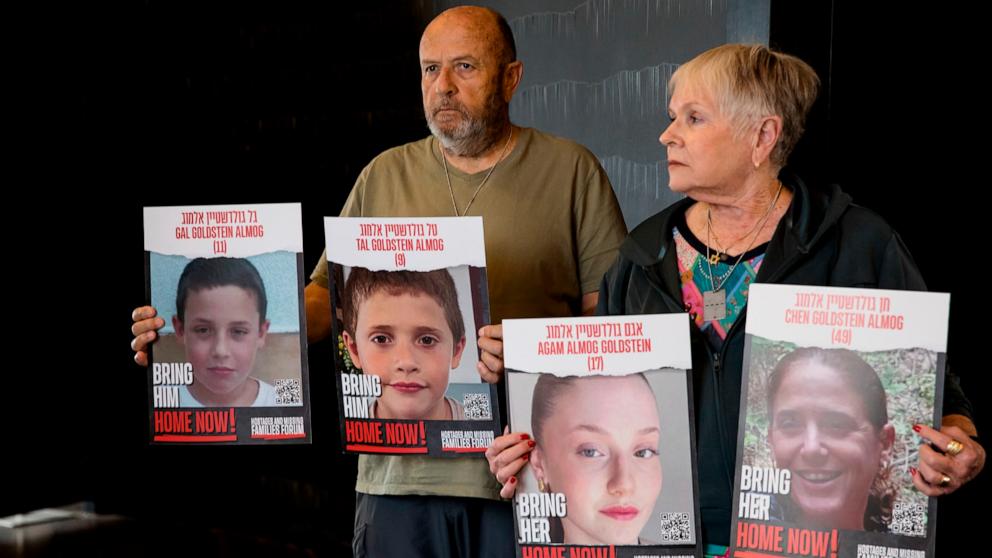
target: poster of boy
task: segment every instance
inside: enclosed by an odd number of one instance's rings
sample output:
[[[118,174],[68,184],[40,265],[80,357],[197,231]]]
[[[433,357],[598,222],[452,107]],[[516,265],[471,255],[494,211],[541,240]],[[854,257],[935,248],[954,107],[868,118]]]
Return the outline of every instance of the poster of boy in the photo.
[[[329,261],[334,334],[338,344],[335,361],[340,399],[341,439],[345,452],[397,454],[421,454],[454,457],[469,454],[482,455],[500,428],[496,387],[482,382],[475,367],[479,354],[475,334],[479,327],[489,323],[484,241],[481,217],[456,218],[326,218],[327,256]]]
[[[310,441],[305,323],[302,301],[302,235],[299,204],[265,204],[237,206],[145,207],[144,212],[147,299],[167,322],[150,354],[149,377],[150,428],[153,443],[293,443]]]

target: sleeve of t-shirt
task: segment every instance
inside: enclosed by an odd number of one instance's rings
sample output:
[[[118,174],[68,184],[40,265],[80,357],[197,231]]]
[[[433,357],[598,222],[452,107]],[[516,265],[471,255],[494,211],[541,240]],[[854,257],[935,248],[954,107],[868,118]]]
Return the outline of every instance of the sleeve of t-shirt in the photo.
[[[364,199],[366,181],[371,163],[360,173],[340,213],[340,217],[358,217],[362,216],[362,203]],[[310,276],[311,281],[325,288],[329,288],[328,271],[328,267],[325,248],[324,252],[322,253],[316,266]]]
[[[617,251],[627,232],[623,217],[607,174],[594,157],[590,154],[592,164],[584,184],[580,184],[578,194],[575,198],[576,238],[578,250],[578,263],[580,284],[583,294],[597,292],[604,275],[616,258]]]

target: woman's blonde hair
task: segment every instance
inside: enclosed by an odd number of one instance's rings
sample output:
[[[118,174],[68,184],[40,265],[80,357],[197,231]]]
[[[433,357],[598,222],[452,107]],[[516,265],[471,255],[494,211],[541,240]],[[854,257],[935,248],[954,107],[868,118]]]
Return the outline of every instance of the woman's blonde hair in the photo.
[[[727,44],[706,51],[679,67],[673,74],[669,83],[669,92],[674,91],[680,83],[690,82],[703,87],[713,95],[721,112],[736,122],[741,133],[762,117],[776,115],[782,118],[782,128],[779,140],[771,154],[771,162],[782,168],[804,131],[805,120],[816,98],[820,81],[812,68],[797,57],[774,51],[763,45]]]

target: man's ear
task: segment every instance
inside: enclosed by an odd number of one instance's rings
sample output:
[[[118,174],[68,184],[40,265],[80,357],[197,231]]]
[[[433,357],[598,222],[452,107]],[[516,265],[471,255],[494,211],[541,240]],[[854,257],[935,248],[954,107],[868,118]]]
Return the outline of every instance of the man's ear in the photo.
[[[503,79],[502,83],[503,87],[502,94],[505,102],[509,103],[513,96],[522,79],[523,65],[521,61],[517,60],[506,65],[503,69]]]

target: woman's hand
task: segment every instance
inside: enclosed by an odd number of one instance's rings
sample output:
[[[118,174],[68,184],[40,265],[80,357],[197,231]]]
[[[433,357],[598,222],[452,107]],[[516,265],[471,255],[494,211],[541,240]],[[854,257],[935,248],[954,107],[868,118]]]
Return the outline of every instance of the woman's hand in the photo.
[[[923,425],[914,425],[914,429],[926,442],[920,446],[918,469],[911,469],[913,482],[920,491],[929,496],[939,496],[953,492],[978,475],[984,466],[986,453],[983,447],[975,441],[963,430],[957,426],[943,426],[939,431]]]
[[[484,454],[489,462],[490,470],[503,487],[500,492],[500,496],[504,498],[511,498],[515,492],[517,481],[516,476],[529,461],[530,453],[536,444],[527,433],[508,433],[508,427],[502,436],[497,437]]]

